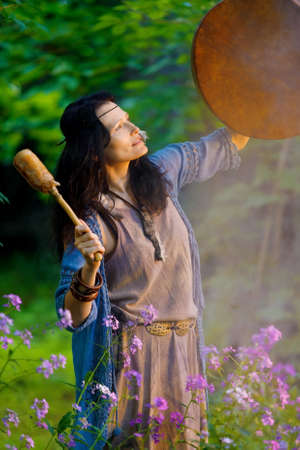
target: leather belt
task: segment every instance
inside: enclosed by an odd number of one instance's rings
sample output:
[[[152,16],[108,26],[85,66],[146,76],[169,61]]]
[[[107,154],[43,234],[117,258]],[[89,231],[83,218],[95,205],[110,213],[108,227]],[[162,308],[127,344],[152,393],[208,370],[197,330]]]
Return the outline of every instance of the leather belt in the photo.
[[[145,326],[146,330],[152,335],[163,336],[168,335],[173,329],[177,335],[182,336],[188,333],[189,330],[195,328],[196,324],[196,319],[192,318],[193,319],[188,319],[176,321],[155,321],[150,324]]]

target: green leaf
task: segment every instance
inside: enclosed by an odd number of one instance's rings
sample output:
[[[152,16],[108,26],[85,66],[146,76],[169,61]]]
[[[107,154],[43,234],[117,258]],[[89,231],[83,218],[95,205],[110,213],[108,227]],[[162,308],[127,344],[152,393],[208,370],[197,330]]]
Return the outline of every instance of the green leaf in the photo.
[[[69,411],[62,417],[58,424],[57,429],[57,433],[59,434],[61,433],[69,427],[70,427],[71,424],[73,419],[73,415],[72,412]]]

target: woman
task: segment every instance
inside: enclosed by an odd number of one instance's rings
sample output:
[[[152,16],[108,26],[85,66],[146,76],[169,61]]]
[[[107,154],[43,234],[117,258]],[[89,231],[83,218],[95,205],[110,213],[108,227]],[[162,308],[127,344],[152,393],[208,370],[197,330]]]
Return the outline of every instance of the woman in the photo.
[[[61,193],[83,220],[73,234],[73,228],[64,212],[57,207],[55,211],[55,227],[60,255],[63,254],[61,278],[56,295],[57,310],[64,308],[70,310],[74,324],[67,329],[73,332],[73,357],[77,388],[77,399],[86,413],[95,393],[86,391],[82,399],[80,393],[86,373],[95,368],[94,379],[111,389],[116,388],[119,397],[118,414],[119,435],[113,434],[113,426],[109,427],[94,448],[103,448],[106,436],[114,448],[138,430],[138,423],[145,427],[149,418],[156,411],[154,405],[162,396],[166,401],[169,409],[163,414],[167,417],[146,444],[146,448],[169,448],[167,443],[176,433],[176,429],[167,418],[170,411],[184,412],[183,404],[189,401],[191,392],[184,392],[188,375],[205,374],[205,363],[201,348],[204,344],[202,322],[204,303],[201,285],[199,255],[196,241],[190,224],[178,202],[178,193],[185,184],[210,178],[218,171],[238,167],[240,158],[236,150],[244,147],[249,139],[226,129],[220,129],[199,141],[170,145],[150,156],[139,128],[132,124],[127,113],[117,105],[109,93],[101,92],[80,99],[67,107],[61,119],[61,129],[65,137],[66,145],[58,163],[56,176],[61,185]],[[189,427],[181,437],[189,442],[197,438],[196,432],[206,432],[204,399],[199,405],[192,404],[185,424]],[[119,344],[112,349],[111,333],[106,328],[110,314],[110,304],[122,327],[119,336]],[[89,423],[102,427],[110,409],[102,406],[89,416]],[[151,326],[145,326],[141,314],[149,307],[157,310],[157,316]],[[139,432],[121,448],[139,448]],[[83,430],[81,436],[90,446],[94,438]],[[136,373],[141,375],[141,385],[137,388],[133,380]],[[129,383],[131,399],[124,397]],[[176,448],[192,448],[187,444],[180,444]],[[95,253],[101,254],[101,261],[95,261]],[[105,365],[101,358],[107,349]],[[79,443],[77,448],[87,448]]]

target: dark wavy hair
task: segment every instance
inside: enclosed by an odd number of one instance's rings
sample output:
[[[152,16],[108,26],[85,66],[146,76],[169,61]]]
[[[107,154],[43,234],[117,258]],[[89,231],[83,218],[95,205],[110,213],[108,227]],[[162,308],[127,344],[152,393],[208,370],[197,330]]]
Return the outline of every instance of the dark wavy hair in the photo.
[[[64,137],[65,146],[58,161],[55,173],[55,178],[60,184],[59,191],[78,216],[85,220],[92,210],[97,211],[102,219],[109,226],[113,233],[117,236],[116,220],[101,202],[99,193],[107,194],[109,189],[106,176],[106,170],[104,160],[104,150],[110,142],[110,135],[107,129],[96,115],[95,108],[110,101],[116,102],[112,94],[102,91],[91,95],[85,96],[67,106],[60,120],[60,127]],[[167,182],[164,175],[153,162],[145,155],[129,163],[129,180],[132,191],[139,207],[144,207],[151,214],[158,214],[166,207],[167,189]],[[64,248],[64,243],[72,242],[74,231],[74,226],[69,218],[59,205],[55,204],[53,212],[53,231],[59,258],[61,259]]]

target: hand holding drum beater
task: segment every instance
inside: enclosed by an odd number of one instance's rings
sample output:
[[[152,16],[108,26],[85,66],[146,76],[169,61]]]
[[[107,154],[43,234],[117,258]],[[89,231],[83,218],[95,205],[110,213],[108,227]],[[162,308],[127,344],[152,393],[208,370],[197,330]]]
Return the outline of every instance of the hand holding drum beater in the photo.
[[[96,235],[94,235],[84,221],[78,218],[70,206],[63,198],[56,187],[60,185],[54,178],[53,176],[39,159],[31,150],[26,149],[18,152],[14,158],[14,166],[30,185],[33,189],[53,196],[69,216],[75,226],[75,242],[85,258],[88,264],[92,265],[94,263],[101,261],[105,250],[99,241]],[[90,238],[89,246],[81,245]]]

